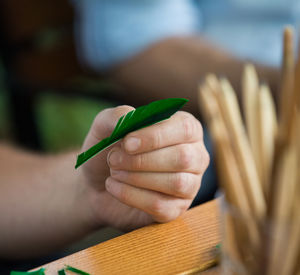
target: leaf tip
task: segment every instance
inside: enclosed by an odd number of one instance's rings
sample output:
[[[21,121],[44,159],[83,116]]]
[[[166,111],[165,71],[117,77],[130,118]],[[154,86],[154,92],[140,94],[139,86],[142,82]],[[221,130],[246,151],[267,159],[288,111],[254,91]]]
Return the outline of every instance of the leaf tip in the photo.
[[[84,152],[82,153],[77,156],[77,160],[75,165],[75,169],[76,169],[83,164],[85,160],[84,159],[84,155],[85,153]]]

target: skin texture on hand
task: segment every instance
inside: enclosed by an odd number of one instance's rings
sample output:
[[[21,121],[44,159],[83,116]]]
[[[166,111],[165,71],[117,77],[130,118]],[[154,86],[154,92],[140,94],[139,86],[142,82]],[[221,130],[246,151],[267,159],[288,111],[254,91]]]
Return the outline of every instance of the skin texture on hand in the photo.
[[[154,222],[166,222],[174,219],[183,213],[190,205],[193,199],[199,190],[202,176],[208,165],[209,157],[204,145],[202,135],[202,128],[198,120],[188,113],[179,111],[169,119],[153,125],[128,134],[124,139],[102,152],[82,166],[82,173],[90,189],[90,196],[91,208],[94,212],[96,222],[100,225],[108,225],[116,227],[122,230],[129,230]],[[106,109],[96,117],[82,148],[83,151],[101,140],[112,132],[120,116],[132,110],[131,106],[122,106],[112,109]]]
[[[83,183],[83,179],[79,173],[75,173],[74,162],[76,158],[76,154],[72,152],[55,155],[42,155],[6,145],[0,143],[0,259],[23,259],[45,255],[81,238],[90,232],[95,229],[92,215],[89,211],[90,207],[86,199],[87,195],[86,189]]]
[[[0,258],[11,259],[24,259],[48,254],[104,226],[112,226],[125,231],[146,225],[153,222],[167,222],[181,215],[190,205],[200,186],[202,175],[208,164],[209,157],[203,144],[201,124],[191,114],[184,112],[177,112],[171,118],[129,134],[122,140],[103,151],[76,170],[74,168],[77,152],[72,152],[46,156],[25,151],[4,145],[0,145]],[[82,147],[83,151],[111,134],[120,116],[134,108],[127,106],[122,106],[105,110],[97,115]]]

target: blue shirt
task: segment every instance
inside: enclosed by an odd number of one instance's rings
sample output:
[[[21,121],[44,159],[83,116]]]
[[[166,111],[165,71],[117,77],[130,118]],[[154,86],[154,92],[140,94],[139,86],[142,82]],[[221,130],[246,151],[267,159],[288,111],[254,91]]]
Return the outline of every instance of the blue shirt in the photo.
[[[158,41],[169,37],[199,34],[221,46],[242,58],[253,59],[271,65],[279,65],[281,57],[282,33],[284,25],[289,24],[299,27],[300,11],[300,0],[294,0],[72,0],[76,9],[77,15],[76,33],[78,38],[78,49],[82,62],[96,70],[107,69],[137,54]]]
[[[299,29],[300,25],[300,0],[200,0],[204,23],[201,30],[203,35],[212,41],[233,53],[237,56],[246,59],[251,59],[269,65],[277,66],[281,64],[282,46],[282,36],[283,28],[288,24],[293,26]]]

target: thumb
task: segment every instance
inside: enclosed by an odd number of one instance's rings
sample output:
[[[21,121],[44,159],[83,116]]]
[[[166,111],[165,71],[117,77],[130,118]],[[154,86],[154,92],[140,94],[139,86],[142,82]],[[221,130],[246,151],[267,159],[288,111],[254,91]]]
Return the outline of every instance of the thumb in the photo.
[[[105,138],[111,135],[120,117],[125,114],[135,109],[131,106],[126,105],[122,105],[114,108],[109,108],[102,111],[96,116],[93,122],[89,132],[87,136],[83,145],[83,150],[86,150],[100,141]]]

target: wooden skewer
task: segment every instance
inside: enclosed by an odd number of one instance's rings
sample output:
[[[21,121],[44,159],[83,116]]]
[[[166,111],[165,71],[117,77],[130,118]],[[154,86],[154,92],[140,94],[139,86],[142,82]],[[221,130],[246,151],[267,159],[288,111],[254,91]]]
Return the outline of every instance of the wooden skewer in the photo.
[[[296,65],[295,70],[295,77],[294,94],[294,101],[297,105],[297,108],[299,112],[300,110],[300,39],[299,37],[298,46],[298,52]]]
[[[224,120],[226,117],[226,108],[224,103],[224,99],[222,95],[222,89],[221,84],[218,78],[213,74],[209,74],[206,78],[206,82],[207,86],[214,95],[214,97],[217,102],[219,114],[221,116],[221,120],[223,121],[226,128],[226,132],[228,133],[228,136],[230,136],[229,133],[230,129],[228,129],[228,125],[227,124]]]
[[[226,121],[226,117],[228,117],[228,110],[225,100],[224,102],[224,97],[222,93],[222,86],[220,82],[217,77],[213,74],[209,74],[206,78],[206,82],[207,86],[213,93],[217,101],[220,114],[222,118],[222,123],[226,129],[227,137],[229,143],[231,143],[231,147],[235,147],[236,146],[234,138],[233,140],[231,139],[229,134],[227,133],[231,132],[230,126],[229,128],[228,126],[228,122],[227,120],[225,124],[224,118]],[[235,155],[234,157],[235,159],[235,163],[236,163],[238,167],[239,165]],[[237,104],[235,110],[239,110]],[[239,166],[238,171],[242,171]],[[230,89],[234,92],[232,88]],[[238,111],[239,115],[241,113]],[[237,99],[234,100],[237,102]],[[239,124],[242,125],[242,122]],[[240,117],[240,115],[236,117]],[[225,185],[229,185],[231,184],[227,184]],[[247,198],[248,200],[249,202],[249,198]],[[232,140],[231,142],[229,141]]]
[[[282,74],[281,101],[279,121],[279,126],[275,149],[275,153],[274,160],[272,180],[273,184],[272,193],[270,197],[269,204],[269,208],[270,212],[273,212],[274,205],[276,204],[276,194],[274,194],[278,188],[278,179],[279,162],[287,147],[291,142],[293,134],[293,126],[295,123],[295,110],[296,106],[295,91],[296,86],[295,81],[295,75],[293,38],[293,29],[289,27],[284,30],[284,44],[283,51]]]
[[[233,205],[239,208],[244,213],[248,215],[250,212],[250,206],[243,186],[241,177],[239,173],[238,166],[236,160],[230,147],[230,141],[229,135],[226,128],[216,99],[214,95],[207,86],[202,86],[199,90],[199,104],[204,111],[205,109],[206,116],[208,119],[208,126],[217,150],[217,154],[219,159],[219,163],[218,167],[224,177],[224,182],[223,187],[228,195]],[[226,150],[226,153],[223,151]]]
[[[230,255],[231,259],[233,259],[238,262],[242,263],[243,261],[243,254],[242,245],[238,240],[239,235],[237,233],[237,228],[234,222],[234,220],[232,216],[228,210],[224,210],[222,222],[223,222],[223,231],[224,239],[222,242],[222,253],[224,258],[229,255]],[[232,266],[228,266],[229,269]],[[231,273],[234,274],[236,273]]]
[[[282,270],[281,274],[295,274],[295,270],[297,267],[297,261],[299,257],[300,259],[300,202],[299,200],[295,200],[295,207],[293,212],[293,216],[288,224],[288,230],[287,241],[288,245],[286,250],[285,253],[285,259],[282,263]]]
[[[209,88],[211,92],[213,92],[215,100],[217,101],[218,108],[221,118],[222,116],[222,121],[224,121],[227,131],[229,130],[224,120],[224,119],[226,115],[226,109],[224,106],[224,104],[222,96],[222,90],[220,82],[216,75],[212,74],[208,74],[206,78],[206,83],[208,90]]]
[[[227,223],[232,227],[229,244],[232,242],[234,249],[239,251],[241,261],[249,262],[246,258],[249,254],[241,240],[246,240],[247,244],[253,255],[259,256],[259,247],[263,247],[264,240],[260,236],[260,230],[263,222],[271,220],[271,237],[267,240],[268,248],[267,274],[300,274],[300,168],[300,42],[299,47],[298,59],[295,66],[294,60],[293,37],[293,30],[290,26],[284,30],[284,46],[282,66],[282,81],[278,124],[273,100],[268,85],[259,85],[258,77],[253,66],[248,64],[245,68],[243,75],[243,105],[245,113],[245,119],[249,140],[246,134],[236,96],[229,82],[225,79],[218,79],[215,75],[211,74],[206,77],[206,81],[199,91],[199,103],[204,111],[217,152],[218,162],[218,170],[222,176],[222,183],[228,202],[248,217],[246,227],[252,230],[243,229],[243,225],[233,220]],[[270,218],[266,216],[267,207],[266,199],[270,210]],[[255,266],[255,262],[251,262],[250,266]],[[274,183],[271,189],[270,182]],[[251,219],[254,215],[255,219]]]
[[[291,124],[292,122],[291,118],[293,115],[294,96],[294,92],[295,72],[294,74],[295,64],[294,48],[293,41],[294,43],[293,34],[293,30],[290,26],[284,29],[283,36],[283,50],[282,54],[281,77],[281,85],[279,101],[279,125],[278,134],[276,142],[275,155],[275,161],[273,169],[275,172],[277,169],[276,164],[280,154],[283,146],[288,143],[290,135]]]
[[[261,168],[262,170],[261,158],[259,142],[259,136],[257,122],[258,95],[259,89],[259,82],[257,74],[255,69],[252,64],[246,64],[243,71],[242,80],[242,100],[246,127],[251,147],[260,179],[262,181],[262,173]]]
[[[214,93],[215,96],[220,93],[221,88],[220,85],[219,81],[216,75],[214,74],[208,74],[205,79],[205,82],[207,86],[210,90],[210,91]]]
[[[248,216],[250,213],[250,207],[243,184],[241,176],[238,167],[238,165],[231,148],[228,134],[226,133],[226,129],[223,121],[218,118],[213,121],[211,127],[212,135],[218,149],[218,155],[220,159],[220,163],[223,165],[220,168],[223,179],[224,184],[223,184],[225,191],[230,199],[233,206],[237,207],[243,214]]]
[[[234,222],[237,227],[242,227],[245,232],[237,232],[243,240],[248,239],[250,243],[246,249],[251,250],[256,253],[260,242],[257,224],[252,215],[249,203],[240,173],[238,164],[230,144],[230,138],[228,134],[224,123],[220,117],[216,117],[212,122],[211,127],[211,132],[218,150],[218,156],[220,165],[218,166],[223,183],[223,188],[230,204],[238,211],[238,216],[233,218],[237,219],[237,222]],[[241,243],[239,249],[241,253],[245,255],[245,247]],[[246,234],[245,229],[249,234],[249,236],[242,236]]]
[[[285,233],[286,225],[291,218],[291,214],[293,210],[293,200],[296,189],[297,182],[298,166],[297,145],[297,140],[296,123],[296,119],[293,119],[292,131],[293,135],[292,138],[292,142],[285,147],[280,156],[278,166],[278,170],[276,174],[276,188],[274,194],[275,196],[272,211],[273,209],[272,217],[274,230],[273,231],[274,236],[281,236]],[[279,268],[278,265],[280,263],[280,259],[282,255],[283,247],[283,241],[287,242],[281,238],[277,239],[275,238],[272,243],[270,251],[271,257],[270,256],[269,274],[276,274]]]
[[[279,130],[280,131],[279,140],[280,145],[285,144],[290,144],[294,134],[294,126],[296,117],[295,112],[300,111],[300,42],[298,49],[298,56],[297,61],[295,66],[292,60],[294,58],[293,49],[293,33],[292,29],[287,28],[285,32],[285,48],[287,48],[285,56],[286,56],[285,67],[287,68],[283,68],[284,73],[283,78],[285,80],[282,86],[282,90],[284,88],[286,89],[281,91],[282,95],[282,101],[286,101],[285,102],[286,107],[282,108],[283,113],[281,114],[282,120]]]
[[[299,143],[300,137],[300,110],[298,110],[297,115],[297,141],[298,139],[297,146],[298,163],[298,171],[297,182],[298,182],[297,186],[298,190],[297,189],[296,195],[299,199],[300,195],[300,141]],[[300,244],[299,245],[300,247]]]
[[[282,236],[285,232],[292,208],[292,198],[295,191],[296,173],[297,166],[296,155],[294,148],[289,148],[283,155],[280,165],[278,178],[278,182],[276,195],[274,207],[273,224],[273,235],[282,237],[278,239],[274,238],[270,250],[271,257],[269,269],[270,268],[268,275],[275,274],[278,269],[277,263],[280,262],[280,257],[283,250],[283,240]]]
[[[297,146],[298,144],[297,153],[298,161],[297,168],[297,172],[298,172],[297,176],[296,187],[297,189],[294,195],[293,202],[294,200],[294,206],[292,219],[293,225],[293,232],[291,233],[291,237],[289,242],[291,246],[293,246],[291,249],[291,253],[289,253],[288,258],[289,256],[288,262],[290,261],[291,262],[291,266],[293,266],[293,262],[295,261],[295,265],[292,272],[289,273],[292,274],[296,274],[300,275],[300,199],[299,201],[300,193],[300,142],[299,144],[300,136],[300,112],[298,109],[297,118]],[[290,274],[288,273],[283,273],[286,274]],[[289,270],[286,271],[289,272]]]
[[[221,79],[222,95],[224,109],[226,113],[224,119],[231,135],[232,141],[234,145],[234,151],[237,157],[238,162],[242,177],[247,193],[251,207],[255,217],[260,221],[265,217],[266,211],[266,204],[253,157],[247,137],[245,131],[242,121],[237,99],[234,91],[229,82],[225,79]]]
[[[218,108],[215,96],[213,95],[211,91],[207,86],[206,84],[203,84],[199,86],[198,95],[198,102],[199,108],[203,114],[204,118],[208,125],[209,129],[212,121],[215,117],[216,116],[218,116]]]
[[[293,99],[294,89],[294,76],[295,61],[294,50],[293,27],[287,27],[284,29],[283,40],[283,55],[281,71],[281,82],[280,101],[279,99],[280,106],[280,110],[279,108],[280,113],[279,140],[284,143],[288,137],[290,132],[291,124],[291,119],[293,110],[292,106],[294,105]]]
[[[228,202],[238,210],[242,220],[244,221],[240,221],[240,225],[245,226],[249,233],[249,236],[240,237],[244,240],[248,238],[250,243],[248,249],[253,252],[258,250],[260,236],[258,228],[251,211],[249,201],[247,197],[245,187],[242,181],[236,157],[233,153],[229,135],[224,122],[220,107],[218,104],[216,96],[218,94],[211,92],[208,85],[203,85],[199,90],[199,102],[204,110],[206,110],[208,119],[210,132],[215,145],[217,156],[217,167],[222,179],[222,186],[225,192]],[[245,227],[242,232],[238,233],[242,236],[246,234]],[[245,254],[245,248],[240,247],[240,252]]]
[[[275,139],[277,131],[277,120],[276,116],[275,105],[269,88],[266,84],[260,85],[260,91],[258,94],[257,122],[257,126],[258,134],[257,132],[258,142],[258,147],[257,156],[260,160],[260,173],[263,190],[266,198],[268,198],[269,194],[271,171],[273,164],[274,151]]]

